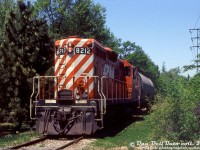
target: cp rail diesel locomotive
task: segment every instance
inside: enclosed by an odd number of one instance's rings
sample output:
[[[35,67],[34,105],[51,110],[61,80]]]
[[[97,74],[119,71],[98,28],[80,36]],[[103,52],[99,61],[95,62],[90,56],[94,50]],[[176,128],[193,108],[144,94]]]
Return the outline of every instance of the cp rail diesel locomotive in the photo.
[[[41,133],[51,135],[79,135],[84,134],[89,135],[104,127],[104,117],[107,111],[111,106],[118,105],[120,106],[124,104],[133,105],[140,105],[138,106],[146,105],[153,98],[154,92],[154,87],[152,81],[140,72],[137,67],[131,65],[125,60],[118,59],[118,55],[113,51],[110,48],[104,47],[94,39],[85,39],[77,37],[68,37],[68,38],[56,41],[55,44],[55,57],[54,76],[35,76],[33,79],[33,91],[30,100],[30,118],[34,120],[36,129]]]

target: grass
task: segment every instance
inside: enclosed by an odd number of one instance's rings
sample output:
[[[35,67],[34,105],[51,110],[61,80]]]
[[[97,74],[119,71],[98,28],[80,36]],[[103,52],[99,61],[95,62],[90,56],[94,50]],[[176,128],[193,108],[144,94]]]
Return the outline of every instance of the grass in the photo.
[[[121,147],[125,146],[129,148],[131,143],[136,143],[139,141],[147,143],[153,140],[152,135],[153,135],[152,124],[152,118],[153,114],[149,114],[151,115],[133,117],[126,119],[125,119],[128,123],[121,121],[120,121],[124,125],[122,125],[118,124],[119,127],[117,128],[112,124],[109,130],[112,132],[114,131],[115,132],[107,135],[109,136],[105,136],[102,138],[97,138],[97,140],[91,145],[94,149],[100,147],[105,149],[117,147]],[[39,136],[39,134],[35,132],[22,132],[24,133],[14,134],[8,135],[0,138],[0,148],[8,146],[15,145],[29,141]]]
[[[91,146],[104,148],[106,149],[108,148],[121,147],[125,146],[130,148],[130,145],[133,141],[133,143],[137,143],[138,141],[145,142],[149,143],[148,142],[152,141],[152,136],[153,132],[151,129],[151,115],[147,115],[149,116],[144,116],[144,120],[134,122],[123,130],[114,136],[107,137],[98,139]]]
[[[0,140],[0,148],[4,147],[11,146],[19,144],[32,140],[32,139],[37,137],[40,135],[36,132],[25,132],[16,134],[11,134],[1,137]]]

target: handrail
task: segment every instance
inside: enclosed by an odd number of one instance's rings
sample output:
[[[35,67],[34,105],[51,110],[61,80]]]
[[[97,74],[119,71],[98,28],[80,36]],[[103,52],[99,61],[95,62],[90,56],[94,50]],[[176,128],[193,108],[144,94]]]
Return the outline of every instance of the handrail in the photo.
[[[104,108],[102,108],[103,110],[103,114],[106,114],[106,98],[103,92],[103,79],[108,78],[110,78],[106,76],[102,76],[101,79],[101,93],[103,96],[103,100],[102,104],[104,104],[100,106]]]
[[[36,76],[34,77],[33,78],[33,88],[32,93],[30,97],[30,119],[34,119],[32,120],[38,119],[35,117],[31,117],[33,116],[32,107],[33,109],[33,97],[35,94],[35,87],[36,89],[35,81],[37,78],[37,84],[38,88],[35,98],[36,101],[40,93],[40,79],[43,78],[54,78],[55,79],[56,77],[57,81],[55,82],[57,85],[58,81],[57,83],[58,79],[58,76]],[[36,106],[35,108],[35,115],[36,117]],[[37,104],[38,103],[34,104],[37,105]],[[55,99],[55,94],[54,97]]]
[[[115,96],[115,99],[121,99],[126,100],[124,99],[128,99],[130,98],[126,96],[130,96],[125,93],[125,85],[128,83],[120,80],[110,78],[106,76],[102,76],[101,79],[101,93],[103,97],[103,103],[101,103],[101,107],[104,107],[100,109],[103,109],[104,108],[103,114],[107,113],[106,112],[106,106],[107,108],[106,100],[109,100],[107,99],[112,100],[111,99],[113,100],[113,96]],[[103,82],[104,84],[103,80],[106,79],[112,79],[112,86],[111,84],[112,90],[112,96],[110,99],[108,94],[106,99],[106,97],[104,93],[104,86]],[[117,91],[119,87],[122,87],[123,91],[123,93],[118,93],[118,91]],[[116,83],[115,88],[114,90],[114,87],[113,83],[114,83]],[[115,95],[113,95],[113,91],[115,90]]]
[[[33,108],[32,103],[33,103],[32,100],[33,96],[35,92],[35,83],[34,85],[35,76],[33,79],[33,88],[32,93],[30,99],[30,119],[35,119],[37,118],[32,118],[32,106]]]

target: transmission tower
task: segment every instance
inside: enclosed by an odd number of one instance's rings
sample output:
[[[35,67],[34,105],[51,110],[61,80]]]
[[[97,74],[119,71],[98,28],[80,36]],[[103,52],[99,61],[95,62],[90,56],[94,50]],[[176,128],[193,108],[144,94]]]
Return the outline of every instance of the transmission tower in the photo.
[[[198,59],[199,55],[200,43],[200,28],[195,28],[193,29],[189,29],[189,30],[191,34],[194,32],[192,31],[196,32],[196,35],[194,36],[192,35],[191,40],[192,40],[193,44],[194,45],[189,48],[192,50],[196,50],[197,53],[196,58],[196,64],[197,74],[199,71],[199,66]]]

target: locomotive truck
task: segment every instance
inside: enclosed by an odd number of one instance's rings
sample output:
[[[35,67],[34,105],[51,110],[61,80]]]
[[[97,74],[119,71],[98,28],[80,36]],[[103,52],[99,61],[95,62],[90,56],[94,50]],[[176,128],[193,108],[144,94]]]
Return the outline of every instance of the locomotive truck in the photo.
[[[124,104],[142,106],[146,105],[153,99],[154,91],[154,87],[152,81],[140,72],[136,66],[133,66],[125,60],[119,59],[117,54],[112,50],[110,48],[104,47],[94,39],[85,39],[74,36],[59,40],[56,41],[54,51],[55,55],[54,60],[55,64],[54,69],[54,76],[35,76],[33,79],[33,91],[30,100],[30,118],[34,120],[36,128],[40,133],[50,135],[79,135],[84,134],[89,135],[100,129],[104,128],[104,117],[108,109],[112,109],[112,106],[118,105],[121,106]]]

